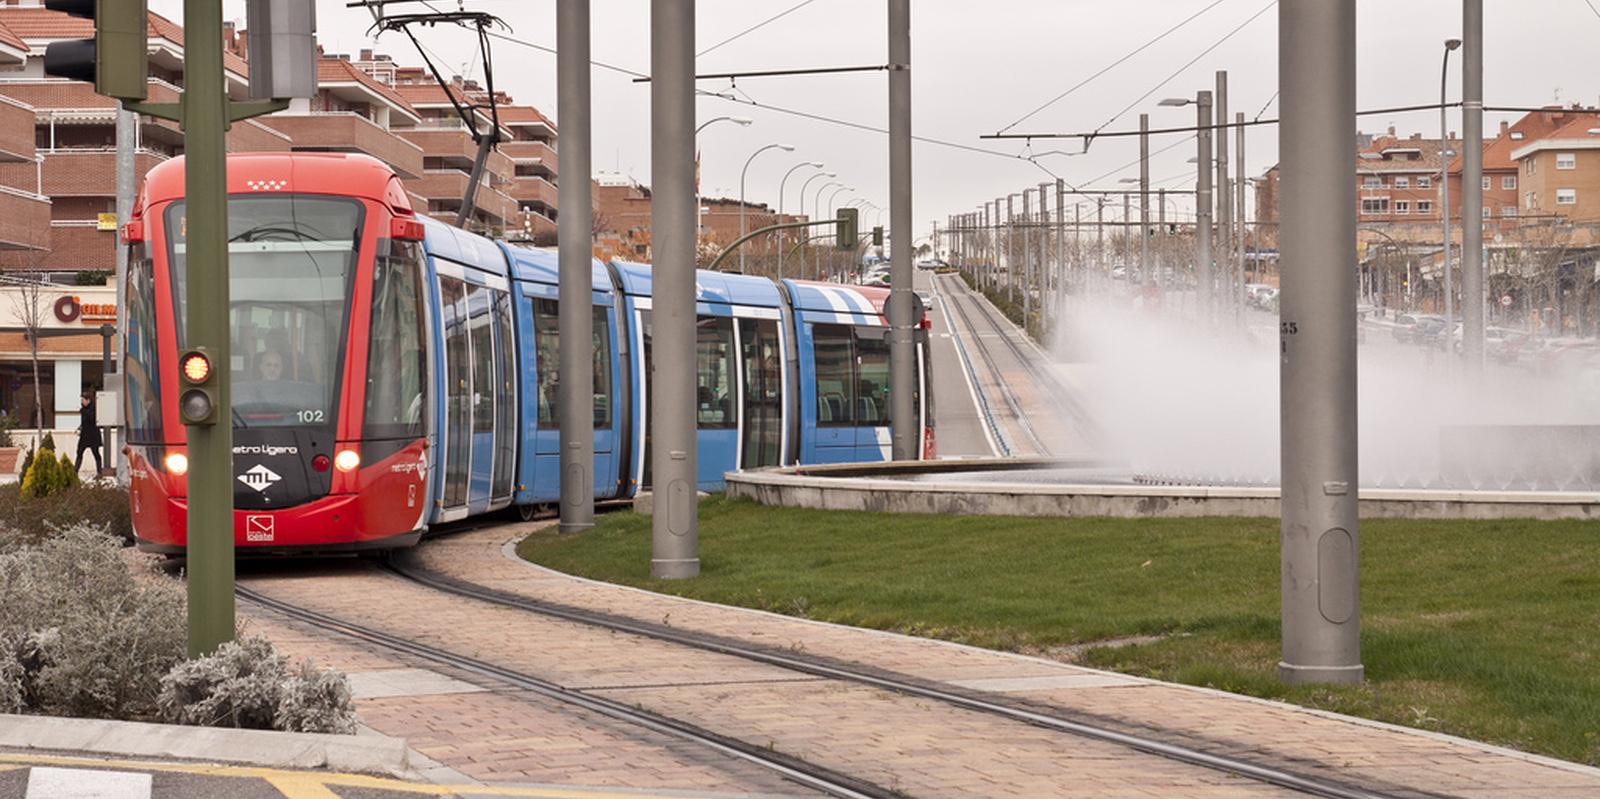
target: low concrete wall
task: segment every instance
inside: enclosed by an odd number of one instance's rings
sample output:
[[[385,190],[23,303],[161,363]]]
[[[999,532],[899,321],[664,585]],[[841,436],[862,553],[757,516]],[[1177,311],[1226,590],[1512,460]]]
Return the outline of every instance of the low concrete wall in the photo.
[[[936,465],[932,471],[969,471],[1016,468],[1017,461],[983,460],[883,465],[884,471],[862,464],[798,467],[727,474],[727,494],[773,506],[902,513],[1018,516],[1200,517],[1232,516],[1273,517],[1280,515],[1278,488],[1097,485],[1063,485],[913,481],[875,478],[866,475],[918,473]],[[1586,519],[1600,517],[1600,493],[1364,489],[1360,493],[1360,514],[1364,518],[1479,519]],[[1030,461],[1028,466],[1062,466],[1060,461]]]

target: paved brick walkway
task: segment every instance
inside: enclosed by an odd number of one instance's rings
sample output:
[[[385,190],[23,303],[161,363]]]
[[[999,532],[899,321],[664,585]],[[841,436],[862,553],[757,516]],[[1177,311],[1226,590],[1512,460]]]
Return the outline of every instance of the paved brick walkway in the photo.
[[[654,621],[670,618],[672,626],[804,651],[979,690],[989,690],[1113,722],[1128,730],[1160,729],[1165,738],[1219,753],[1247,753],[1261,762],[1357,781],[1370,788],[1474,797],[1527,797],[1600,796],[1600,770],[1433,734],[1213,691],[1121,676],[1037,659],[712,605],[572,578],[512,559],[504,545],[536,525],[473,532],[433,542],[417,553],[426,567],[520,595]],[[1055,749],[1086,751],[1077,741],[1064,746],[1057,736]],[[899,723],[891,726],[901,734],[912,734]]]

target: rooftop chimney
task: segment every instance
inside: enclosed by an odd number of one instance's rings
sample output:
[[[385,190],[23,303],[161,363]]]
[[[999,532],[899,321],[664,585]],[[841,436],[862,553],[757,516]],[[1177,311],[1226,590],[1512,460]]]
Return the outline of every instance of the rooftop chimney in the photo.
[[[360,61],[373,61],[373,51],[370,49],[360,49]]]
[[[1508,132],[1510,126],[1508,121],[1502,120],[1500,123],[1499,131],[1501,136],[1505,136]]]
[[[1394,125],[1390,125],[1387,132],[1389,137],[1396,137],[1396,129]]]

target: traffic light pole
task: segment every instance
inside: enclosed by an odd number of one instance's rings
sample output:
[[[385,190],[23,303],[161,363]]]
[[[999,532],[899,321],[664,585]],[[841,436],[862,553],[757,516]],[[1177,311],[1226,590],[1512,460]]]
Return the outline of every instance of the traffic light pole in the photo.
[[[185,0],[185,89],[183,103],[185,142],[187,253],[185,268],[188,293],[186,328],[188,347],[205,348],[220,376],[215,382],[214,399],[221,422],[187,425],[188,471],[187,545],[188,643],[190,657],[202,656],[233,639],[235,631],[234,583],[234,539],[231,454],[232,445],[230,365],[226,160],[225,134],[230,122],[223,61],[221,0]]]

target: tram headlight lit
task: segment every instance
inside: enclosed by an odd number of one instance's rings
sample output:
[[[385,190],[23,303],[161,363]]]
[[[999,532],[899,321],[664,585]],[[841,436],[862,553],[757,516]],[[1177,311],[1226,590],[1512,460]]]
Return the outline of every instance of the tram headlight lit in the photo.
[[[342,472],[349,472],[353,471],[359,467],[361,462],[359,453],[353,450],[342,450],[336,454],[334,461],[336,468]]]
[[[179,452],[174,452],[167,455],[164,460],[164,464],[167,472],[175,476],[181,476],[185,475],[188,469],[188,460],[186,454]]]

